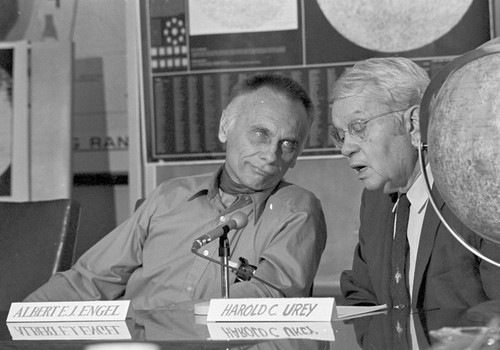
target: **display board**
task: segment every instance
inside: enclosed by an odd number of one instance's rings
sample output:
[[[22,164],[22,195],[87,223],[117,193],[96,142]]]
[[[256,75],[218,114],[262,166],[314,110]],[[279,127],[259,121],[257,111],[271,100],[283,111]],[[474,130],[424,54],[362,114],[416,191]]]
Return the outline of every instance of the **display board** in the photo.
[[[303,156],[329,155],[338,153],[329,137],[328,97],[330,88],[339,75],[356,61],[375,56],[402,56],[411,58],[426,69],[432,76],[454,57],[478,46],[491,38],[492,27],[490,2],[482,0],[451,0],[444,3],[431,0],[414,1],[324,0],[150,0],[141,2],[141,23],[147,162],[222,159],[225,151],[217,138],[219,119],[234,84],[250,75],[263,72],[276,72],[290,76],[302,84],[310,94],[315,107],[315,118]]]
[[[29,92],[28,85],[28,67],[29,45],[25,40],[15,42],[0,42],[0,201],[24,201],[30,199],[29,160],[28,97]]]

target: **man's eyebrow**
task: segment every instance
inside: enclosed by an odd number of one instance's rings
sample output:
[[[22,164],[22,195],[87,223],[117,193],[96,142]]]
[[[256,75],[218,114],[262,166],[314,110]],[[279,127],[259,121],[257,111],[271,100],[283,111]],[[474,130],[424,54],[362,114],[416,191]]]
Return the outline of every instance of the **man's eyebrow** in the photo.
[[[270,129],[264,125],[262,124],[253,124],[255,125],[251,125],[251,129],[256,129],[268,132],[270,132]]]
[[[365,110],[357,110],[348,114],[347,117],[352,120],[350,121],[358,120],[362,120],[370,117],[372,115]]]

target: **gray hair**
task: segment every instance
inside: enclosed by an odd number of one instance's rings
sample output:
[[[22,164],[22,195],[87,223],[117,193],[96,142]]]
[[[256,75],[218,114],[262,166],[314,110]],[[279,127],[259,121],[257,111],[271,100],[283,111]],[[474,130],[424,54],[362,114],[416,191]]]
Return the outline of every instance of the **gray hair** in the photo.
[[[403,109],[415,105],[419,105],[421,101],[426,88],[430,81],[429,77],[426,71],[411,60],[403,57],[388,57],[384,58],[372,58],[358,62],[353,67],[346,70],[335,83],[330,95],[330,104],[340,99],[357,96],[363,94],[382,104],[386,105],[390,109]]]

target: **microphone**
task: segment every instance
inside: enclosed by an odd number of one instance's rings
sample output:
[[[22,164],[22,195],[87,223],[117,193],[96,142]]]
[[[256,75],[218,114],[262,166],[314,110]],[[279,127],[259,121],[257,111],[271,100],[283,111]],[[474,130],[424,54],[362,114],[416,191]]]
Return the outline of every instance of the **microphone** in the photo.
[[[215,239],[220,237],[227,233],[231,230],[236,229],[240,229],[246,226],[248,222],[248,218],[247,215],[241,212],[236,212],[231,215],[228,221],[222,225],[219,226],[207,233],[201,236],[193,242],[192,249],[190,250],[194,251],[199,249],[203,246]]]

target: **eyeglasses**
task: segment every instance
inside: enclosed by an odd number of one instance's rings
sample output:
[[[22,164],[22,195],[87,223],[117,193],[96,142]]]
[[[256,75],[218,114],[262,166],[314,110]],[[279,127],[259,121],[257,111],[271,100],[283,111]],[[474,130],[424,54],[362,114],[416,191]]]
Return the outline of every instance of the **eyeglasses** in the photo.
[[[339,129],[331,125],[332,129],[331,128],[330,134],[334,141],[336,147],[341,148],[344,143],[346,130],[356,141],[364,141],[366,136],[366,132],[367,124],[371,121],[381,117],[389,115],[394,113],[401,112],[406,110],[406,108],[401,110],[391,111],[375,116],[362,120],[354,120],[348,123],[347,129]]]

